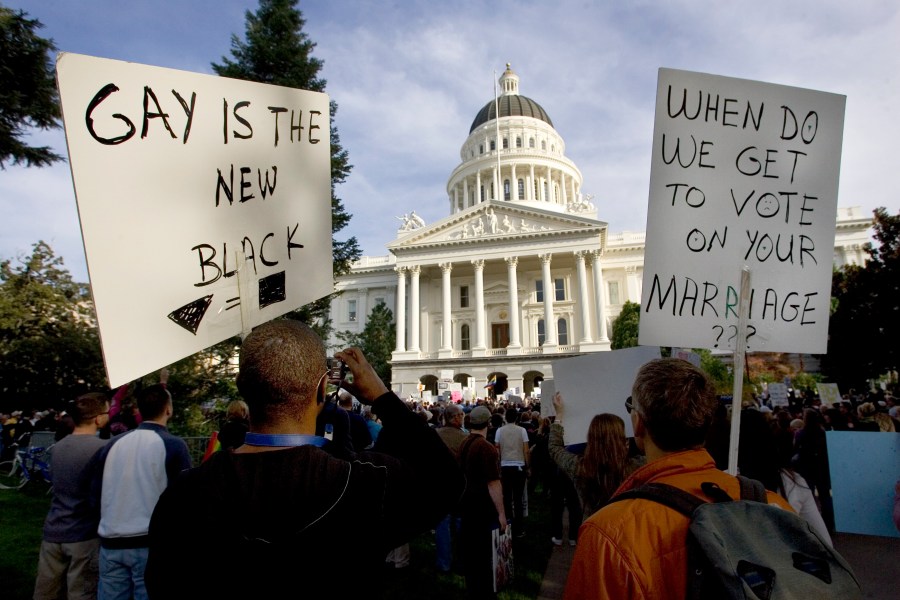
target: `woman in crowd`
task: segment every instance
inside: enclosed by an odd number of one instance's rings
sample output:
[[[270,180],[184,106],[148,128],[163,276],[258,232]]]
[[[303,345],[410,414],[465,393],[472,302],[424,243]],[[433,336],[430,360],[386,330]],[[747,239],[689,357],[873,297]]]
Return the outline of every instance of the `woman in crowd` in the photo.
[[[764,414],[752,409],[742,411],[740,422],[740,434],[738,460],[738,468],[741,475],[760,481],[767,489],[780,495],[787,500],[798,514],[808,521],[813,530],[829,545],[833,544],[810,487],[804,478],[788,466],[790,455],[779,455],[779,447],[774,433]]]
[[[834,513],[831,495],[831,484],[825,431],[822,417],[818,410],[807,408],[804,414],[803,427],[796,433],[794,453],[792,464],[805,480],[816,495],[821,508],[821,513],[829,532],[834,530]]]
[[[218,434],[218,438],[223,450],[233,450],[243,445],[246,434],[249,429],[249,409],[247,404],[241,400],[233,400],[228,405],[226,409],[226,420]]]
[[[629,445],[625,435],[624,422],[620,417],[609,413],[595,415],[590,424],[583,456],[567,450],[564,444],[564,429],[563,425],[564,405],[562,395],[558,392],[554,395],[553,402],[558,417],[551,427],[549,446],[550,454],[554,461],[574,482],[582,505],[583,519],[587,518],[604,506],[625,478],[642,465],[643,461],[638,458],[629,459]]]

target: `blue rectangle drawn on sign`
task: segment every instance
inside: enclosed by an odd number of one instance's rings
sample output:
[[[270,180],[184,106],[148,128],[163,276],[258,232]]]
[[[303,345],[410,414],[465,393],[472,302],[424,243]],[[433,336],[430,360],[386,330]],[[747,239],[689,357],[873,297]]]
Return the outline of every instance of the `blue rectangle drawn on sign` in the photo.
[[[836,526],[837,531],[849,533],[900,538],[900,534],[894,525],[892,518],[895,484],[900,478],[900,433],[830,431],[826,434]]]

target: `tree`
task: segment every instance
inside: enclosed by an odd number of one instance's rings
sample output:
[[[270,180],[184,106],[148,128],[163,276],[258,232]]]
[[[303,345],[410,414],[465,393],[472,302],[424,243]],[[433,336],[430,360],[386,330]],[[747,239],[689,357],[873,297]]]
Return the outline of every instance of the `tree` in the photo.
[[[232,35],[231,50],[232,59],[223,56],[221,64],[212,64],[214,71],[222,76],[320,92],[325,91],[326,81],[317,76],[324,63],[311,55],[315,45],[302,30],[305,23],[301,12],[296,8],[297,0],[260,0],[259,7],[255,13],[247,11],[245,40]],[[348,225],[351,217],[335,193],[335,186],[344,182],[351,170],[347,151],[342,148],[338,132],[334,124],[337,105],[333,100],[330,104],[331,132],[331,192],[333,269],[335,277],[348,272],[352,262],[360,257],[361,252],[355,236],[340,242],[333,236]],[[326,297],[303,308],[292,316],[308,323],[317,322],[326,334],[330,323],[325,316],[332,297]]]
[[[370,363],[384,383],[389,386],[391,381],[391,367],[390,360],[396,337],[396,325],[394,321],[392,312],[382,300],[373,307],[362,333],[339,332],[336,336],[348,346],[356,346],[362,349]]]
[[[5,163],[10,162],[14,165],[22,163],[28,166],[45,166],[64,159],[47,147],[33,147],[22,141],[30,128],[49,129],[59,127],[60,112],[54,72],[49,54],[56,50],[53,41],[39,37],[35,32],[43,26],[37,19],[27,19],[27,13],[0,6],[0,168],[5,168]]]
[[[62,261],[44,241],[35,243],[30,257],[17,259],[18,265],[9,260],[0,261],[0,401],[2,409],[58,407],[63,402],[91,389],[104,389],[106,381],[93,307],[86,285],[73,282]]]
[[[844,390],[851,388],[864,389],[867,379],[876,379],[900,365],[900,350],[897,343],[900,335],[900,215],[890,215],[883,207],[874,211],[873,236],[879,246],[870,245],[865,249],[869,257],[864,266],[849,265],[835,271],[832,282],[832,313],[830,318],[828,352],[823,359],[823,371]]]
[[[640,311],[640,305],[631,301],[627,301],[623,306],[620,313],[613,323],[613,331],[610,348],[614,350],[637,346],[638,342]]]

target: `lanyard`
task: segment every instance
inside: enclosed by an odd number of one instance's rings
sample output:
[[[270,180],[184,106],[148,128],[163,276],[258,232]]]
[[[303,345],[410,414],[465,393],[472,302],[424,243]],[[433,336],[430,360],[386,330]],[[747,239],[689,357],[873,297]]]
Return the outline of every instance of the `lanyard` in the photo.
[[[272,447],[295,446],[311,445],[321,447],[325,445],[327,441],[324,437],[306,434],[265,434],[248,432],[245,436],[245,444],[253,446],[267,446]]]

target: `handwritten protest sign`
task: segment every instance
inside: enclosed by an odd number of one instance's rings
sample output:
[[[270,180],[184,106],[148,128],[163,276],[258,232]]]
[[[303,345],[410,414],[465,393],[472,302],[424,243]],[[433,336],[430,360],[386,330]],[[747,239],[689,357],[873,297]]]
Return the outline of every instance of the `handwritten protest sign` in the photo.
[[[780,383],[768,383],[767,390],[772,406],[778,406],[785,407],[789,406],[789,391],[787,385]]]
[[[826,345],[845,97],[829,93],[683,71],[659,69],[639,338],[640,344],[735,349],[741,269],[749,266],[751,277],[746,343],[749,350],[824,353]]]
[[[332,285],[329,98],[324,94],[73,54],[61,54],[56,66],[71,166],[91,284],[110,385],[120,385],[330,293]]]
[[[817,383],[817,389],[820,399],[829,406],[833,406],[842,402],[842,397],[839,390],[838,384],[834,383]]]

